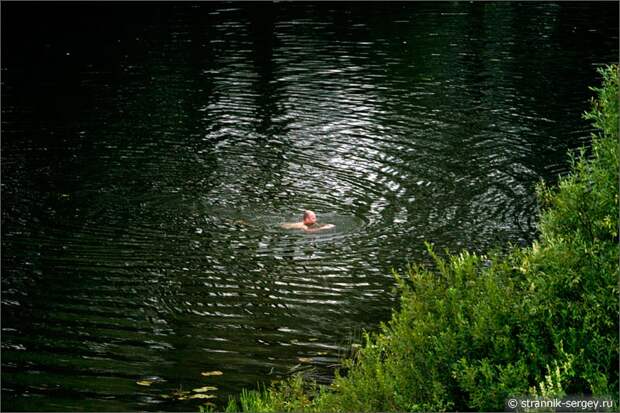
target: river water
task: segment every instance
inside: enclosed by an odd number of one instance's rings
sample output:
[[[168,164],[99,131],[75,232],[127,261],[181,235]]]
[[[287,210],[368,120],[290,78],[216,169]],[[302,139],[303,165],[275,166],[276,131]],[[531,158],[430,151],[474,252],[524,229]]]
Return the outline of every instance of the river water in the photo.
[[[173,391],[216,385],[217,404],[244,388],[301,371],[325,383],[352,344],[362,340],[362,331],[388,319],[396,298],[391,269],[402,270],[410,263],[428,264],[424,241],[455,251],[465,248],[475,251],[529,242],[536,236],[535,184],[542,179],[551,182],[568,170],[566,151],[588,142],[591,129],[580,117],[597,81],[596,66],[618,60],[618,3],[472,3],[339,4],[243,3],[153,4],[2,4],[2,410],[195,410],[203,400],[174,400]],[[315,233],[280,229],[280,223],[299,220],[304,209],[314,209],[321,222],[336,224],[333,229]],[[217,369],[223,375],[201,375]]]

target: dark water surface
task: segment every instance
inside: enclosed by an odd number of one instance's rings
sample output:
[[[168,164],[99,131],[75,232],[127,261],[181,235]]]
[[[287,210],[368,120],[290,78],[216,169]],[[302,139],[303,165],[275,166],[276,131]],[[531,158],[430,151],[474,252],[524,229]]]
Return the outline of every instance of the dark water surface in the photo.
[[[442,248],[483,251],[494,246],[531,241],[536,232],[534,184],[567,171],[566,151],[589,141],[590,128],[579,116],[588,106],[588,86],[597,83],[596,66],[618,60],[618,3],[552,3],[244,4],[239,3],[46,5],[2,3],[2,410],[196,410],[200,400],[174,401],[161,396],[213,384],[220,403],[231,393],[313,366],[312,376],[326,381],[350,343],[388,317],[395,298],[390,268],[404,269],[408,262],[427,263],[424,239]],[[304,208],[315,209],[321,221],[335,223],[335,229],[313,234],[279,229],[280,222],[298,220]],[[224,372],[221,376],[201,376],[212,369]],[[154,381],[150,387],[137,384],[140,380]]]

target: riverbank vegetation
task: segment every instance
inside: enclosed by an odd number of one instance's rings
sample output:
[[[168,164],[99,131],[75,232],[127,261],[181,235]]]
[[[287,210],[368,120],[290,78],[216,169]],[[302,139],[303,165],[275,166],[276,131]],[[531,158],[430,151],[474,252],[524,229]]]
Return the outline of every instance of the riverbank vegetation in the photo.
[[[437,253],[431,245],[426,245],[435,263],[435,268],[412,267],[404,274],[394,274],[401,288],[400,307],[378,333],[367,335],[365,345],[352,357],[344,362],[344,367],[330,386],[319,386],[297,376],[260,391],[244,391],[238,399],[229,401],[227,411],[277,411],[503,411],[509,397],[581,395],[611,397],[618,403],[618,278],[619,274],[618,217],[619,156],[618,151],[618,66],[610,66],[599,70],[604,80],[601,88],[593,88],[597,96],[585,118],[592,121],[596,129],[591,148],[571,155],[571,174],[561,178],[556,189],[540,184],[538,191],[541,208],[538,239],[530,247],[513,249],[508,253],[475,254],[464,252],[457,255]]]

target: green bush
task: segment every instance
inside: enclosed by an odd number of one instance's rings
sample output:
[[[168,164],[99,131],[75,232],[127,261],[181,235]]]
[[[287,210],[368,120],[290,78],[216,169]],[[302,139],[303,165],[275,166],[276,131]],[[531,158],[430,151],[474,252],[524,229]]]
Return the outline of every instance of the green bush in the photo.
[[[542,210],[539,221],[540,237],[531,247],[514,249],[508,254],[493,253],[485,256],[465,252],[441,258],[427,245],[436,265],[434,271],[419,267],[411,267],[404,277],[394,274],[402,290],[399,309],[388,323],[382,324],[380,333],[366,336],[366,344],[351,358],[344,361],[345,371],[337,375],[331,386],[321,387],[296,377],[261,391],[244,392],[239,400],[242,411],[449,411],[460,410],[503,411],[505,400],[514,396],[542,396],[587,395],[611,397],[619,403],[618,354],[618,265],[620,258],[618,242],[618,190],[620,161],[618,155],[618,66],[610,66],[600,70],[604,86],[594,89],[598,96],[585,118],[593,121],[599,133],[593,137],[590,160],[584,150],[571,158],[572,172],[554,189],[541,184],[538,189]]]

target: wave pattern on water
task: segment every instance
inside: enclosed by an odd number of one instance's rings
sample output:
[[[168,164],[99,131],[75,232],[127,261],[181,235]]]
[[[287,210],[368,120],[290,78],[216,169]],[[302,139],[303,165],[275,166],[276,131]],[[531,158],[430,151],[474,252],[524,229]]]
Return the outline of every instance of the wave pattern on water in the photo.
[[[564,152],[587,138],[589,131],[576,118],[585,105],[591,72],[559,70],[557,80],[543,77],[550,69],[576,67],[575,58],[596,63],[609,56],[591,47],[600,38],[595,36],[567,55],[556,53],[570,25],[585,31],[590,23],[579,6],[447,3],[390,5],[362,10],[356,6],[272,4],[238,6],[214,4],[159,6],[151,22],[91,39],[106,47],[108,62],[77,41],[51,34],[44,48],[59,76],[54,86],[52,73],[23,75],[18,63],[3,66],[2,215],[2,388],[6,405],[16,410],[192,410],[195,405],[163,398],[177,389],[217,384],[219,397],[314,365],[313,376],[325,382],[352,341],[389,316],[395,295],[389,269],[425,262],[424,240],[443,248],[485,250],[493,246],[530,240],[535,234],[535,183],[565,170]],[[315,234],[281,229],[280,223],[299,220],[303,209],[314,209],[322,222],[334,223],[336,228]],[[33,79],[40,82],[39,97],[19,97]],[[54,113],[53,95],[70,106]],[[208,370],[223,370],[222,377],[203,378]],[[540,48],[523,50],[523,43],[543,42]],[[551,96],[540,90],[561,83]],[[151,380],[151,387],[137,385],[139,380]]]

